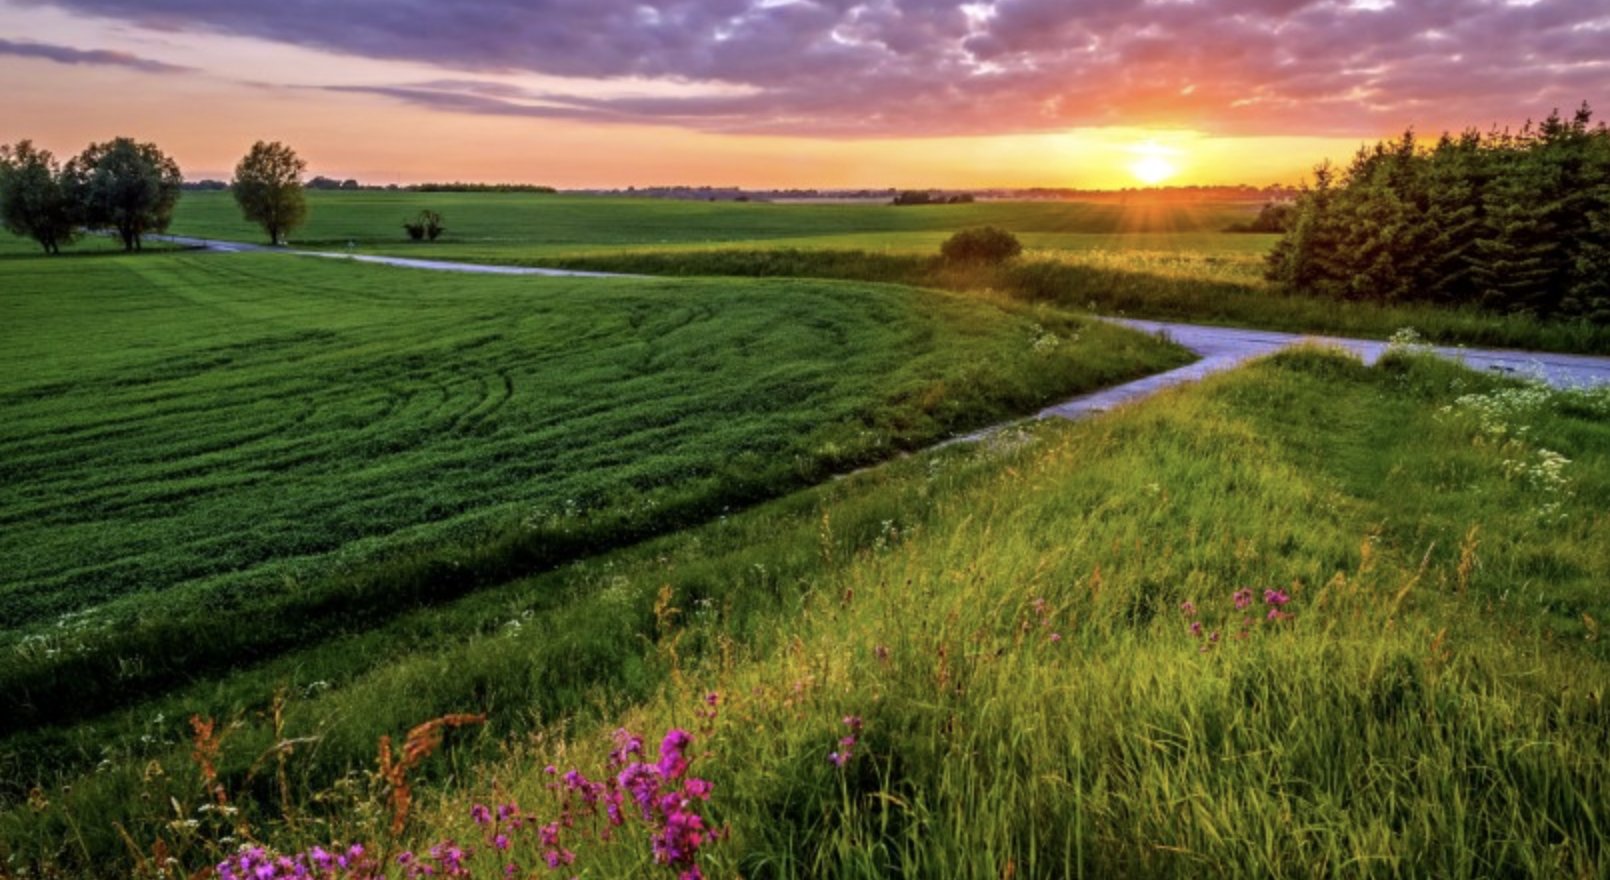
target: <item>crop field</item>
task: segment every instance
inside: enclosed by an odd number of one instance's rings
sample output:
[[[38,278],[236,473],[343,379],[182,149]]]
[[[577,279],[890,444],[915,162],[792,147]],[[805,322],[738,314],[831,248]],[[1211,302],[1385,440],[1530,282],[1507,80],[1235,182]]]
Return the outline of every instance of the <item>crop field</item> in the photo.
[[[277,256],[151,253],[135,257],[20,258],[4,263],[0,452],[0,521],[3,734],[90,720],[198,679],[210,680],[526,573],[692,523],[1079,392],[1185,361],[1183,352],[1140,335],[1052,310],[889,286],[812,281],[485,278]],[[22,758],[14,742],[1,760],[7,767]]]

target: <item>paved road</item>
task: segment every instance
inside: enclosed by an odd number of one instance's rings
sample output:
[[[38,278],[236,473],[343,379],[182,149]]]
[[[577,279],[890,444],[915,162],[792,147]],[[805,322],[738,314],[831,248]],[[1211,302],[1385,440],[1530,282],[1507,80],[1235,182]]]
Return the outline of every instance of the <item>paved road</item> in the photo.
[[[1247,361],[1307,340],[1356,352],[1367,364],[1373,364],[1387,348],[1386,342],[1181,323],[1126,319],[1107,319],[1121,325],[1152,334],[1162,333],[1202,358],[1187,366],[1077,397],[1039,411],[1034,418],[1077,419],[1137,400],[1171,387],[1195,381],[1238,366]],[[1492,349],[1433,347],[1435,354],[1465,363],[1470,368],[1526,378],[1538,378],[1554,387],[1590,386],[1610,383],[1610,357],[1603,357]],[[980,439],[998,429],[991,428],[957,439],[963,441]]]
[[[1366,363],[1373,363],[1388,348],[1385,342],[1145,320],[1108,319],[1143,332],[1167,334],[1169,338],[1199,355],[1201,359],[1187,366],[1088,394],[1042,410],[1034,417],[1076,419],[1154,394],[1164,389],[1197,380],[1305,340],[1343,348],[1359,354]],[[1610,358],[1494,349],[1436,347],[1435,354],[1464,362],[1472,368],[1522,377],[1536,377],[1556,387],[1582,386],[1610,383]],[[484,274],[562,277],[630,277],[609,273],[501,266],[406,258],[275,248],[243,243],[175,236],[156,236],[162,241],[223,252],[268,252],[337,259],[426,270]],[[997,426],[949,442],[975,441],[997,430]]]
[[[434,271],[497,275],[559,277],[630,277],[619,274],[542,268],[490,265],[337,252],[301,250],[282,247],[271,247],[247,243],[168,235],[149,236],[154,239],[183,246],[225,253],[260,252],[345,260],[375,264]]]

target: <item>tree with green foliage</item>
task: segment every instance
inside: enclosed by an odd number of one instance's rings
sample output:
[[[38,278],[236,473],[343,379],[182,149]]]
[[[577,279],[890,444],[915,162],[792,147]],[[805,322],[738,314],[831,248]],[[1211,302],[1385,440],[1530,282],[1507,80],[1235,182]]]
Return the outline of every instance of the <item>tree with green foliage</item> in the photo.
[[[1412,133],[1362,149],[1342,175],[1323,165],[1316,173],[1316,183],[1301,194],[1292,226],[1271,254],[1267,276],[1286,292],[1381,302],[1428,301],[1538,317],[1610,322],[1610,128],[1594,124],[1585,104],[1569,118],[1555,112],[1541,123],[1514,131],[1445,135],[1429,148],[1418,146]]]
[[[290,147],[278,142],[266,143],[259,140],[236,166],[230,189],[246,220],[260,225],[267,234],[272,245],[282,245],[289,232],[305,221],[308,211],[301,176],[306,170],[306,163]]]
[[[182,177],[178,165],[155,145],[121,137],[103,143],[93,144],[67,165],[64,176],[70,193],[78,203],[87,227],[115,230],[126,251],[140,251],[143,235],[165,231],[170,223],[181,191]]]
[[[77,206],[64,183],[61,170],[51,152],[37,148],[27,139],[13,146],[0,146],[0,224],[14,234],[35,240],[47,254],[59,254],[61,245],[71,243],[76,236],[78,213]]]

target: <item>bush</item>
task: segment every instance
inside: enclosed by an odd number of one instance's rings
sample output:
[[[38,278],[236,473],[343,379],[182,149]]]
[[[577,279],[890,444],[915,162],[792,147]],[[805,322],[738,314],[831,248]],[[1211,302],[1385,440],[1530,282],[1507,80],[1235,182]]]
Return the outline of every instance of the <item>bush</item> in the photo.
[[[445,230],[442,217],[438,212],[423,209],[414,220],[404,222],[403,226],[411,240],[416,241],[428,240],[434,242]]]
[[[957,232],[941,246],[941,254],[948,263],[999,264],[1022,254],[1022,245],[1012,233],[993,227],[978,227]]]

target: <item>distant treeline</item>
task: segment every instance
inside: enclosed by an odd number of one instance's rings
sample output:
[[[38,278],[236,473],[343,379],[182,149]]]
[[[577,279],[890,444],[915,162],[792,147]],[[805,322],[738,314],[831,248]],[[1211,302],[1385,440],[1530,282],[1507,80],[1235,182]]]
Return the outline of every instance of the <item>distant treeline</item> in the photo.
[[[558,191],[550,186],[522,184],[454,183],[427,183],[407,185],[390,184],[384,185],[365,185],[354,179],[339,180],[317,175],[303,184],[306,189],[322,191],[397,191],[435,193],[527,193],[552,194]],[[196,191],[222,191],[230,188],[229,183],[221,180],[205,179],[184,182],[182,189]]]
[[[1057,200],[1110,203],[1176,203],[1285,201],[1296,197],[1300,191],[1296,188],[1275,184],[1263,188],[1243,184],[1239,185],[1207,185],[1167,186],[1105,190],[1038,187],[1034,188],[979,191],[981,197],[1037,200]]]
[[[1300,194],[1287,232],[1271,255],[1268,276],[1286,290],[1354,300],[1472,304],[1494,311],[1610,323],[1610,132],[1602,122],[1595,126],[1585,103],[1570,119],[1555,113],[1516,132],[1446,134],[1426,148],[1411,134],[1361,150],[1343,172],[1324,164],[1316,170],[1314,183]]]
[[[402,187],[407,191],[431,193],[435,192],[450,193],[522,193],[553,194],[558,191],[552,186],[519,184],[475,183],[423,183]]]

